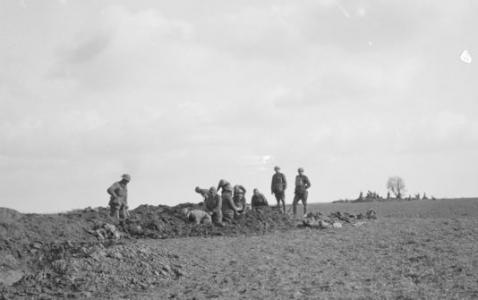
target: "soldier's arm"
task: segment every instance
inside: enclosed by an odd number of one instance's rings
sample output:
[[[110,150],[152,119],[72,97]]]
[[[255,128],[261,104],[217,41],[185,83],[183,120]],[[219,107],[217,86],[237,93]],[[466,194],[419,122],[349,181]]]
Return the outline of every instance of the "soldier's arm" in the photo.
[[[306,189],[310,188],[311,186],[311,184],[309,179],[306,175],[305,180],[306,178],[305,182],[306,180]]]
[[[116,189],[116,184],[111,185],[107,190],[107,193],[112,196],[116,198],[119,197],[116,193],[115,191]]]
[[[231,197],[227,197],[227,200],[231,208],[232,207],[234,211],[235,213],[236,211],[236,214],[239,209],[235,204],[232,198]],[[224,199],[223,200],[224,202]]]
[[[208,193],[208,189],[199,189],[195,191],[204,197],[206,197]]]
[[[286,178],[284,174],[282,174],[283,182],[283,189],[285,190],[287,187],[287,183]]]

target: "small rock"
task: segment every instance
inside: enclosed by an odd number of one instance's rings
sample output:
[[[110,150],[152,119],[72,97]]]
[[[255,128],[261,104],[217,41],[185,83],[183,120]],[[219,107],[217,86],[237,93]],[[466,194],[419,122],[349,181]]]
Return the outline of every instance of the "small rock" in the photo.
[[[36,249],[40,249],[42,247],[42,243],[38,242],[33,242],[31,246]]]
[[[166,270],[162,269],[161,268],[160,273],[164,276],[168,276],[168,272]]]
[[[356,227],[362,226],[362,225],[366,223],[362,221],[361,221],[359,222],[358,222],[354,224],[352,224]]]
[[[342,228],[342,224],[339,222],[334,222],[332,226],[335,228]]]
[[[2,284],[6,286],[10,286],[19,281],[24,275],[24,273],[22,271],[18,270],[11,270],[4,272],[0,272],[0,284]]]
[[[171,267],[168,265],[163,265],[163,268],[161,268],[167,272],[167,273],[171,273]]]

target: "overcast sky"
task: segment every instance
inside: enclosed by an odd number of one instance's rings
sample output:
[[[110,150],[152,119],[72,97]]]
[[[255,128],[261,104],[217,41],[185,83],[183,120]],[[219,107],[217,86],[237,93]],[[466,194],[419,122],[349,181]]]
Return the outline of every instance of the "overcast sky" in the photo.
[[[478,34],[478,3],[472,0],[442,1],[333,1],[242,1],[206,0],[176,1],[0,0],[0,205],[26,212],[54,212],[89,206],[106,206],[108,201],[105,189],[124,173],[131,173],[130,208],[145,203],[157,205],[201,201],[200,196],[194,193],[194,186],[209,187],[223,178],[248,187],[248,199],[255,186],[265,192],[271,202],[270,181],[274,165],[279,165],[291,184],[285,199],[289,204],[293,196],[293,181],[298,167],[304,167],[311,181],[310,202],[321,202],[357,197],[360,191],[374,190],[384,195],[387,178],[395,174],[404,178],[409,193],[426,193],[437,197],[478,196]]]

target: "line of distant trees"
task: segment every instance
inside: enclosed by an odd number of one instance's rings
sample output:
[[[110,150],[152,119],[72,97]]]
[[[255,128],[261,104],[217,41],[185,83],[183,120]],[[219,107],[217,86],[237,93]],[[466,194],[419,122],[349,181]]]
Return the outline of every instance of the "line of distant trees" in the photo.
[[[403,196],[406,190],[404,181],[401,177],[397,176],[391,176],[387,181],[386,186],[388,191],[386,197],[382,197],[379,193],[372,191],[368,191],[365,195],[361,191],[358,198],[351,200],[345,199],[341,200],[333,201],[333,203],[346,203],[350,202],[353,203],[362,202],[385,201],[389,201],[406,200],[410,201],[415,200],[426,200],[430,199],[435,200],[437,199],[433,196],[429,198],[424,192],[421,196],[420,193],[415,194],[414,196],[410,195],[404,198]]]

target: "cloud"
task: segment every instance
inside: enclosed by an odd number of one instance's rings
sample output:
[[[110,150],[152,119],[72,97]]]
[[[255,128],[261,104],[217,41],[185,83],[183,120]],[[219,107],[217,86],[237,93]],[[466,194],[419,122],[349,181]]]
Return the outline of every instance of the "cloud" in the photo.
[[[473,119],[476,109],[476,67],[456,60],[464,48],[472,54],[477,44],[470,37],[476,22],[465,3],[441,5],[414,2],[331,1],[279,2],[274,1],[225,3],[215,2],[181,4],[173,2],[94,2],[69,2],[65,5],[34,3],[39,10],[12,8],[0,20],[0,31],[7,47],[0,49],[0,163],[9,181],[0,183],[0,189],[12,197],[11,203],[22,202],[23,207],[60,209],[78,205],[98,205],[106,186],[122,172],[131,172],[134,179],[131,207],[145,202],[171,204],[185,200],[194,202],[194,194],[189,187],[215,184],[220,177],[259,188],[271,184],[264,171],[272,171],[273,164],[279,164],[289,176],[300,166],[304,166],[314,182],[320,182],[317,192],[323,201],[355,193],[364,186],[382,185],[389,173],[417,174],[417,184],[440,189],[446,178],[435,175],[437,184],[427,179],[436,162],[456,156],[456,166],[450,163],[443,167],[444,174],[469,174],[473,179],[478,176],[466,163],[474,159],[469,153],[478,147],[478,126]],[[31,203],[44,188],[48,186],[48,198]],[[37,181],[31,190],[24,188],[24,182]],[[71,191],[80,189],[86,192],[71,197]],[[417,161],[423,162],[419,170],[414,166]],[[348,19],[337,5],[347,11]]]

